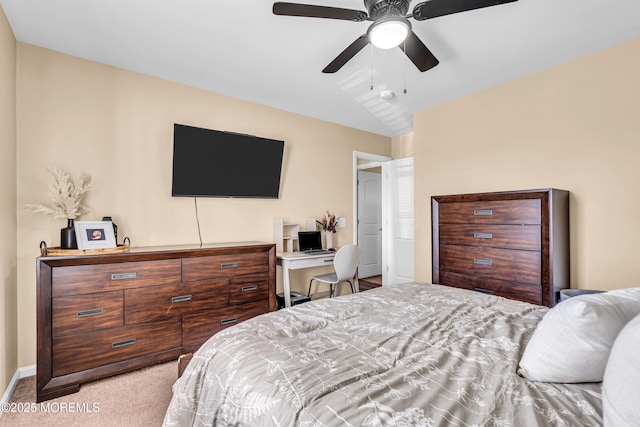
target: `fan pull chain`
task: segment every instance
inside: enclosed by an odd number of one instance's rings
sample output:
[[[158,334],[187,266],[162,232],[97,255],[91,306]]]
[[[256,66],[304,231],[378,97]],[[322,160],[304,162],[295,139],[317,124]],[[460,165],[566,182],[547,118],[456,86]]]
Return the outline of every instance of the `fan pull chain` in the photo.
[[[403,58],[405,59],[403,62],[403,75],[404,83],[403,94],[406,94],[407,92],[407,81],[406,70],[407,58]],[[403,42],[404,52],[406,52],[406,37],[405,40]]]
[[[370,90],[372,91],[374,90],[373,73],[374,62],[373,53],[373,46],[374,45],[370,44],[370,58],[371,62],[370,75]]]

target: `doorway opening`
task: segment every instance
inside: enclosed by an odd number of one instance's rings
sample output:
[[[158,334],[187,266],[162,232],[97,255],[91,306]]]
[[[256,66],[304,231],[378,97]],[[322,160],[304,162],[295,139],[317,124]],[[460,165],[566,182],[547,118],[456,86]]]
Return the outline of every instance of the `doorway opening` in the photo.
[[[358,270],[359,286],[362,291],[383,285],[383,265],[382,230],[382,201],[383,197],[382,180],[382,164],[392,159],[389,157],[355,151],[353,155],[353,192],[354,196],[353,207],[354,211],[353,216],[355,223],[353,240],[360,249],[360,258]]]
[[[359,282],[363,290],[376,287],[413,281],[414,267],[413,238],[413,157],[394,160],[388,157],[359,152],[354,152],[353,161],[354,189],[354,212],[355,224],[353,241],[360,247],[360,261],[358,271]]]

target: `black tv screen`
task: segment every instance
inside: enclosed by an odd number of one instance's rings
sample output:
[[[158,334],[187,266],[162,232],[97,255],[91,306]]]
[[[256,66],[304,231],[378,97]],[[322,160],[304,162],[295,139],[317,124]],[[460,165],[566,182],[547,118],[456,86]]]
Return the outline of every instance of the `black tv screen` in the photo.
[[[284,141],[270,139],[247,135],[206,129],[178,124],[174,124],[173,170],[172,179],[172,197],[227,197],[250,198],[279,198],[279,193]]]

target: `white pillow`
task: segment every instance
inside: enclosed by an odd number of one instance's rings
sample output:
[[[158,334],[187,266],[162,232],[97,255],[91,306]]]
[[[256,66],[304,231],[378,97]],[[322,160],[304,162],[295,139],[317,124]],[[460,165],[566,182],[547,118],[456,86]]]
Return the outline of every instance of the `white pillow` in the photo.
[[[519,365],[518,374],[534,381],[565,383],[598,382],[602,381],[608,357],[615,338],[623,327],[640,312],[640,288],[630,288],[602,293],[576,296],[561,302],[547,312],[537,327],[525,350]]]
[[[603,397],[603,414],[605,427],[615,427],[640,426],[640,364],[638,360],[640,353],[640,316],[636,316],[621,331],[615,341],[610,354],[605,371],[602,387]]]

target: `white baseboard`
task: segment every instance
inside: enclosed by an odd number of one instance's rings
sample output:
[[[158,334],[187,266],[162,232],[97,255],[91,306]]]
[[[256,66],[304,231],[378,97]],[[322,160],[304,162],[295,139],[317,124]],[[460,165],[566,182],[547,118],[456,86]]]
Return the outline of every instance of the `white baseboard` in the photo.
[[[25,378],[27,377],[36,375],[36,364],[18,368],[18,372],[20,373],[19,378]]]
[[[19,380],[26,377],[32,376],[36,374],[36,365],[28,365],[30,366],[22,367],[18,368],[14,374],[3,395],[0,403],[7,403],[16,387]],[[2,412],[0,410],[0,417],[2,416]]]

